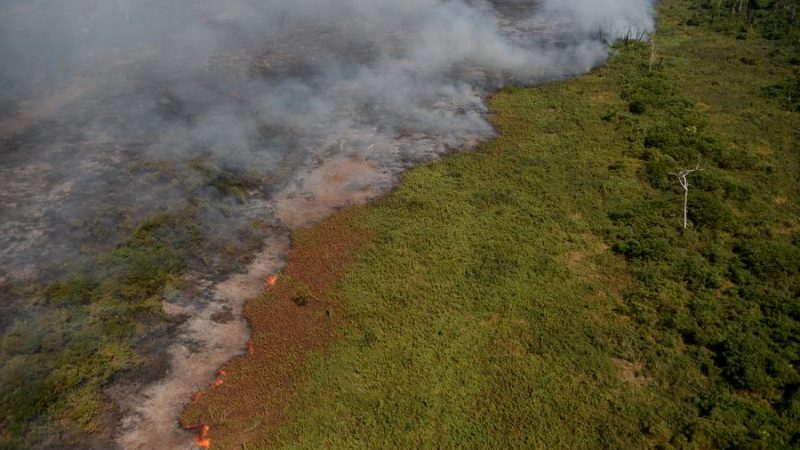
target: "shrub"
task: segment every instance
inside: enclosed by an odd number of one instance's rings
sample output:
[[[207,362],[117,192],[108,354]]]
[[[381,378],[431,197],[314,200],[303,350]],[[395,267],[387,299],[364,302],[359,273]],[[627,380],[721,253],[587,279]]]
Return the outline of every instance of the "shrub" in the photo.
[[[728,149],[720,154],[716,160],[721,168],[728,169],[749,170],[755,168],[757,160],[753,155],[742,149]]]
[[[721,190],[723,183],[719,172],[712,170],[702,170],[704,171],[699,171],[692,174],[690,179],[691,185],[695,188],[703,191],[710,192]]]
[[[796,275],[800,270],[800,249],[782,242],[765,238],[759,239],[751,239],[743,242],[734,249],[740,256],[742,262],[745,268],[752,273],[760,277],[773,277],[780,274],[785,275]]]
[[[646,106],[644,102],[639,99],[638,99],[631,101],[629,104],[629,112],[634,113],[632,114],[640,115],[646,112]]]
[[[646,232],[641,235],[627,240],[615,243],[612,247],[613,251],[624,256],[629,259],[662,259],[669,251],[671,246],[669,240],[664,237],[656,234]]]
[[[736,201],[747,201],[751,199],[753,191],[753,189],[746,185],[733,182],[729,181],[724,183],[725,198]]]
[[[86,273],[78,273],[70,276],[64,281],[55,283],[48,288],[46,292],[46,297],[49,302],[56,305],[73,304],[89,304],[95,297],[95,290],[98,285],[97,281],[90,275]]]
[[[730,209],[720,200],[715,195],[703,192],[690,193],[689,206],[688,214],[691,221],[699,228],[708,228],[728,231],[732,231],[736,228],[737,222],[735,217]]]
[[[720,353],[718,357],[718,364],[727,380],[735,387],[757,391],[764,391],[769,389],[775,384],[767,373],[769,360],[773,355],[767,344],[761,337],[752,335],[748,333],[736,333],[722,344]]]
[[[665,126],[659,125],[648,130],[644,140],[644,146],[647,148],[657,148],[664,149],[676,145],[678,142],[678,136],[675,131]]]
[[[303,285],[298,288],[292,296],[292,302],[299,306],[306,306],[314,297],[309,287]]]
[[[684,164],[693,164],[699,160],[699,156],[696,150],[689,146],[683,145],[673,145],[665,147],[663,150],[664,152],[675,160]]]
[[[705,288],[714,289],[721,286],[724,278],[710,262],[699,256],[693,256],[685,260],[682,264],[681,269],[683,273],[683,279],[687,286],[693,291]]]
[[[648,183],[655,188],[667,191],[668,190],[673,190],[677,184],[673,178],[671,179],[669,174],[673,168],[672,165],[660,160],[648,160],[644,166],[644,176]]]
[[[770,86],[764,89],[763,93],[765,97],[776,101],[789,111],[800,111],[800,72],[797,72],[793,80],[780,84]]]
[[[711,160],[716,162],[723,156],[723,148],[714,138],[707,136],[701,136],[694,135],[687,137],[683,140],[683,144],[691,147],[698,152],[702,156],[704,160]]]

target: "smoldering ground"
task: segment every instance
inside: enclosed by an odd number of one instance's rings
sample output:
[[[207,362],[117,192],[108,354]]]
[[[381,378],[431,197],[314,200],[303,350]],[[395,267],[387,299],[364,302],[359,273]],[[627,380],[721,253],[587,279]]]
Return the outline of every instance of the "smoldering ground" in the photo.
[[[268,243],[250,268],[214,261],[192,266],[200,294],[164,302],[166,310],[189,318],[171,341],[172,368],[162,384],[111,389],[126,416],[117,443],[128,448],[158,448],[158,443],[184,439],[174,425],[152,433],[156,421],[174,420],[197,378],[210,378],[215,366],[241,349],[246,331],[241,320],[242,292],[251,293],[254,279],[279,267],[286,229],[314,222],[344,205],[367,200],[390,188],[404,167],[437,158],[450,148],[467,148],[494,133],[484,116],[486,94],[509,83],[534,83],[579,74],[605,61],[608,51],[600,36],[610,40],[632,30],[650,30],[653,25],[651,0],[449,0],[226,0],[112,0],[3,0],[0,13],[0,285],[58,279],[77,264],[119,244],[144,216],[201,203],[197,220],[204,234],[242,246],[238,231],[254,218],[273,226],[263,237]],[[24,291],[0,300],[4,329],[31,316],[32,292]],[[235,278],[250,287],[233,295],[229,284],[221,289],[203,281],[221,278],[231,270],[253,274],[250,278]],[[221,310],[231,310],[235,324],[228,334],[207,331],[221,323],[209,319]]]

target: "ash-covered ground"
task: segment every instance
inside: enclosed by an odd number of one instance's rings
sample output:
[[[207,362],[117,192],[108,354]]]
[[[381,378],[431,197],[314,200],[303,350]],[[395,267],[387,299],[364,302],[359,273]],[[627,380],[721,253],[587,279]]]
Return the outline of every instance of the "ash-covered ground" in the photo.
[[[184,271],[185,288],[162,299],[164,312],[176,320],[167,332],[162,326],[138,343],[151,361],[150,370],[119,377],[104,391],[118,405],[107,430],[94,436],[101,447],[114,444],[124,448],[178,448],[192,444],[178,426],[177,415],[194,390],[211,381],[215,367],[245,348],[247,330],[241,314],[244,301],[261,290],[263,277],[280,269],[291,229],[313,223],[343,206],[367,201],[390,189],[404,168],[438,158],[450,149],[466,149],[494,133],[486,118],[485,96],[504,85],[534,83],[576,75],[602,63],[609,53],[603,40],[652,27],[650,0],[494,0],[296,0],[178,0],[165,3],[152,0],[6,0],[0,7],[0,317],[0,333],[51,307],[39,300],[40,289],[123,242],[145,217],[195,205],[197,226],[213,241],[226,243],[229,257],[219,256],[212,245]],[[254,220],[263,225],[256,234],[242,233]],[[6,348],[0,363],[7,364],[11,357]]]

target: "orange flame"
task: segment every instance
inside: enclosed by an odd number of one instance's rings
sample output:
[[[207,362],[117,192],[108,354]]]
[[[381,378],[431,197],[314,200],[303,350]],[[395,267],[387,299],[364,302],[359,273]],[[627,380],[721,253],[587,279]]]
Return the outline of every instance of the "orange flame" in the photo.
[[[194,438],[194,442],[199,448],[204,449],[209,449],[211,446],[211,439],[207,436],[210,429],[209,425],[190,425],[183,428],[190,429],[198,428],[198,435]]]
[[[252,343],[248,341],[247,344],[247,350],[249,354],[253,354],[254,352],[254,347]]]
[[[265,281],[268,287],[270,287],[270,288],[275,286],[277,282],[277,277],[274,275],[270,275],[265,278]]]
[[[211,439],[207,437],[210,427],[207,425],[202,425],[199,430],[199,434],[194,440],[195,444],[199,447],[203,449],[209,449],[211,446]]]
[[[218,370],[217,374],[220,376],[225,376],[226,374],[225,370],[221,369],[219,370]]]
[[[224,380],[217,378],[214,383],[216,385],[214,386],[219,386],[223,384],[224,382]]]

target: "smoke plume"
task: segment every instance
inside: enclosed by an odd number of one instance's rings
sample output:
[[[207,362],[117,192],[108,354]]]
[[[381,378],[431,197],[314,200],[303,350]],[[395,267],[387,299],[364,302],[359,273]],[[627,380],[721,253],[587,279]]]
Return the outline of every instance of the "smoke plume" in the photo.
[[[7,0],[0,13],[0,69],[3,190],[2,207],[4,246],[0,261],[6,270],[37,264],[36,256],[68,256],[81,239],[80,233],[55,247],[37,244],[67,221],[89,214],[86,203],[101,204],[119,182],[132,183],[128,165],[141,160],[187,161],[201,156],[230,169],[250,168],[271,177],[273,191],[282,184],[300,193],[304,188],[301,173],[333,155],[367,160],[389,179],[403,166],[436,157],[448,148],[465,147],[493,132],[483,117],[485,94],[508,83],[531,83],[581,73],[603,62],[607,48],[595,38],[602,29],[607,36],[652,27],[651,6],[648,0],[483,1],[397,0],[280,1],[276,0],[177,0],[167,4],[150,0],[79,0],[72,2]],[[145,209],[163,206],[163,191],[157,198],[131,202]],[[146,180],[136,194],[146,197],[149,190]]]

